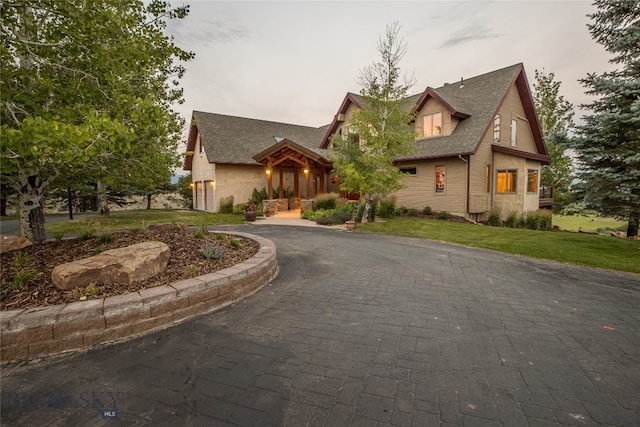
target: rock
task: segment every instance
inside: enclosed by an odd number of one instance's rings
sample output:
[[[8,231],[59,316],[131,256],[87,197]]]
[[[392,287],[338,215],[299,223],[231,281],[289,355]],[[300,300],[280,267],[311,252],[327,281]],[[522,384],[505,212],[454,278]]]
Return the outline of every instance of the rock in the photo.
[[[621,231],[613,231],[612,233],[611,231],[611,236],[621,238],[626,238],[626,233]]]
[[[149,230],[169,230],[174,229],[183,231],[187,231],[187,225],[184,223],[178,223],[172,222],[174,223],[166,223],[150,224],[148,227]]]
[[[27,239],[23,237],[13,236],[0,236],[0,253],[3,253],[21,249],[32,245],[32,243]]]
[[[170,256],[170,249],[165,243],[149,241],[129,246],[105,251],[95,256],[56,266],[52,272],[52,282],[58,288],[64,290],[87,286],[92,283],[125,283],[130,284],[142,281],[161,273],[166,269]]]

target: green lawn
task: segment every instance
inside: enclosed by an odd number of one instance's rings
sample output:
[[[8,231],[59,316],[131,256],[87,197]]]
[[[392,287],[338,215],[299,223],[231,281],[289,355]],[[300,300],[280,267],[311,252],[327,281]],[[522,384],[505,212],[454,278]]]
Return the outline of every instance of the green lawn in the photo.
[[[245,223],[243,215],[218,214],[189,211],[159,210],[142,210],[140,211],[129,211],[113,213],[107,217],[95,216],[57,222],[45,223],[45,228],[48,234],[63,233],[67,235],[72,234],[79,234],[89,231],[95,233],[120,230],[140,228],[153,223],[179,222],[191,226],[226,224],[229,225]]]
[[[583,231],[596,232],[609,233],[614,230],[626,231],[627,222],[623,221],[619,221],[612,218],[600,217],[593,215],[566,215],[568,216],[553,215],[553,225],[559,227],[563,230],[573,231],[577,232],[581,227]]]
[[[370,224],[358,224],[357,232],[380,233],[431,239],[526,256],[606,269],[640,273],[640,240],[623,239],[606,236],[554,231],[538,231],[498,227],[482,226],[413,218],[392,218],[382,222]]]
[[[608,236],[555,231],[540,231],[484,226],[414,218],[392,218],[385,221],[371,224],[357,224],[357,232],[375,233],[431,239],[526,256],[606,269],[640,273],[640,240],[621,239]],[[150,210],[121,212],[115,213],[108,217],[90,217],[45,224],[48,234],[81,234],[85,232],[97,233],[125,229],[140,228],[152,223],[179,222],[192,226],[224,224],[231,225],[244,223],[244,216],[237,215],[214,214],[190,211]],[[580,224],[596,223],[596,228],[602,228],[596,221],[602,220],[605,224],[624,224],[605,219],[578,217]],[[563,223],[558,220],[572,217],[554,217],[554,224]],[[592,230],[584,225],[577,225],[587,230]],[[560,225],[563,229],[569,227]]]

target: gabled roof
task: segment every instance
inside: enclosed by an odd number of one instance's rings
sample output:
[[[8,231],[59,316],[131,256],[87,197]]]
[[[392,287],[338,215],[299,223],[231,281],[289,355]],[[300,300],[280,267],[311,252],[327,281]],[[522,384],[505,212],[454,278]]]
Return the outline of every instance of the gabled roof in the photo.
[[[296,163],[300,165],[305,165],[305,160],[308,159],[328,167],[332,164],[325,156],[329,150],[321,150],[324,153],[319,153],[319,149],[311,150],[285,138],[265,150],[253,156],[253,159],[262,164],[266,164],[268,160],[274,161],[273,166],[283,163]]]
[[[194,151],[196,147],[196,138],[199,130],[204,150],[210,163],[221,163],[259,165],[252,156],[267,149],[276,143],[275,138],[285,138],[299,145],[317,153],[327,151],[319,149],[319,141],[326,132],[328,125],[318,128],[225,115],[198,111],[194,111],[187,146],[187,151]],[[184,165],[184,169],[191,170],[193,156],[186,156]]]
[[[460,82],[444,85],[438,88],[427,87],[421,94],[408,97],[407,101],[412,103],[417,110],[421,109],[429,98],[434,98],[454,116],[461,119],[452,135],[417,139],[414,154],[409,158],[402,158],[397,160],[407,160],[445,157],[474,154],[484,136],[492,127],[494,117],[507,95],[509,88],[515,83],[524,107],[525,113],[531,126],[538,153],[544,157],[548,154],[534,109],[531,95],[522,64],[516,64],[508,67],[463,80],[464,86]],[[351,101],[359,106],[367,102],[356,94],[348,94],[337,114],[343,114]],[[337,115],[322,142],[322,146],[327,148],[331,134],[337,129]]]

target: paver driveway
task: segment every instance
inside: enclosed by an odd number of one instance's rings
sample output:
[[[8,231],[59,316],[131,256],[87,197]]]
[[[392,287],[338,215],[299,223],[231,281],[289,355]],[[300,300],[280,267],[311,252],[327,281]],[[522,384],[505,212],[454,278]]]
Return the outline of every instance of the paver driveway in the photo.
[[[640,425],[640,277],[568,266],[416,239],[356,234],[320,228],[256,226],[241,228],[275,241],[281,266],[280,277],[256,295],[229,308],[127,343],[29,366],[2,369],[2,425],[192,425],[383,426],[492,425],[516,426],[561,425]]]

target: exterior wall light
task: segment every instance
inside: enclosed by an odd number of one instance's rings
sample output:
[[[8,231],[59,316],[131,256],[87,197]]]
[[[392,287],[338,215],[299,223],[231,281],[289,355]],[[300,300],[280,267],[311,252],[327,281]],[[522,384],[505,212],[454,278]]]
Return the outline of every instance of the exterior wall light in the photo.
[[[265,171],[267,176],[269,176],[271,174],[271,170],[270,169],[266,169],[266,171]]]

